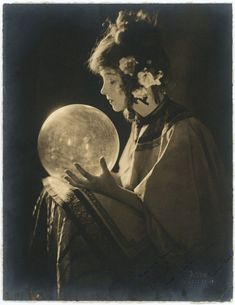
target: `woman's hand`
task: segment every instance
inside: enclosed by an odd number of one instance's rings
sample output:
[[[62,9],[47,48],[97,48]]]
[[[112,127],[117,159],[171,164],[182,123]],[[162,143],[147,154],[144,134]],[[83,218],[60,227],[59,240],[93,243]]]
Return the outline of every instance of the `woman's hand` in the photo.
[[[76,171],[67,170],[65,171],[66,175],[64,178],[65,179],[72,185],[76,187],[86,188],[94,192],[96,192],[105,195],[112,196],[112,194],[116,192],[118,186],[113,176],[109,170],[105,160],[103,156],[100,160],[100,164],[102,172],[101,172],[100,176],[95,176],[91,174],[81,167],[79,164],[75,163],[74,165],[76,169],[85,179],[81,179],[76,173]]]
[[[125,204],[139,212],[141,216],[143,216],[142,203],[140,199],[134,192],[124,188],[120,185],[118,185],[114,177],[107,167],[106,160],[102,157],[100,160],[100,164],[102,171],[100,176],[95,176],[91,174],[84,169],[78,164],[75,163],[74,165],[77,170],[84,178],[80,179],[74,171],[68,170],[65,171],[66,175],[64,178],[72,185],[76,187],[86,188],[94,192],[102,194],[110,197],[117,200],[121,203]]]

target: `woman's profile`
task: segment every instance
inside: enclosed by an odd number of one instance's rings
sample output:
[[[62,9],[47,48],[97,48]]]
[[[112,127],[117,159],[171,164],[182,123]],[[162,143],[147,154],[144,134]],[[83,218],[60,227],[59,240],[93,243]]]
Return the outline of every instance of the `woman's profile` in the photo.
[[[131,125],[130,136],[120,159],[118,172],[113,173],[108,170],[105,159],[100,158],[101,176],[94,176],[76,163],[73,171],[67,169],[64,179],[68,187],[67,201],[61,198],[61,188],[51,182],[50,178],[44,180],[44,188],[35,208],[34,215],[36,222],[34,233],[33,251],[38,248],[37,233],[44,218],[47,219],[45,233],[47,252],[43,254],[48,265],[47,274],[50,278],[50,285],[43,289],[48,293],[47,298],[55,298],[56,293],[61,299],[116,300],[202,300],[218,299],[223,293],[227,275],[223,267],[223,261],[230,258],[230,213],[229,200],[226,196],[223,170],[219,155],[213,139],[209,131],[189,110],[173,101],[167,94],[167,88],[170,81],[170,62],[162,42],[156,15],[151,15],[141,10],[136,12],[120,11],[115,22],[106,24],[106,30],[101,39],[94,48],[88,61],[90,70],[101,77],[103,84],[100,92],[107,100],[115,112],[122,112]]]

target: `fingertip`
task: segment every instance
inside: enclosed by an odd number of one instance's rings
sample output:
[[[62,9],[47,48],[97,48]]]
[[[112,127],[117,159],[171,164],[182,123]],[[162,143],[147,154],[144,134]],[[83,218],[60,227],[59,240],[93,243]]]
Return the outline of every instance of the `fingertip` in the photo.
[[[80,164],[75,162],[75,163],[72,164],[77,168],[81,168]]]
[[[101,157],[99,161],[100,162],[100,166],[103,168],[105,166],[105,162],[103,157]]]
[[[101,162],[106,162],[105,159],[105,157],[103,156],[101,156],[100,159]]]

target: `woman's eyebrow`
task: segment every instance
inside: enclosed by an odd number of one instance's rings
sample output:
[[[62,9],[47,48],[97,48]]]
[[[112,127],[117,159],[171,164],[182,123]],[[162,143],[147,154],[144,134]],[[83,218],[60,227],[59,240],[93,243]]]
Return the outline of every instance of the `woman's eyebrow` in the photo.
[[[106,72],[106,75],[117,76],[117,74],[113,72]]]

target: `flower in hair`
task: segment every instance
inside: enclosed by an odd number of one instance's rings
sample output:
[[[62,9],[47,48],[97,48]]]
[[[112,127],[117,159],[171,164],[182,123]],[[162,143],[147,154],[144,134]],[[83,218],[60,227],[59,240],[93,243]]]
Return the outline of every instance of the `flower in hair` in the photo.
[[[146,98],[148,94],[147,95],[147,91],[146,88],[142,87],[140,87],[138,88],[133,91],[132,90],[132,95],[133,95],[135,99],[142,99]]]
[[[138,63],[133,56],[127,56],[129,57],[124,57],[119,60],[119,68],[123,73],[128,75],[133,76],[133,74],[135,70],[136,64]]]
[[[139,84],[145,87],[146,88],[148,88],[154,85],[160,86],[161,85],[161,81],[160,80],[163,76],[163,72],[161,71],[158,72],[156,77],[154,77],[152,73],[146,70],[142,71],[140,71],[137,75]]]

